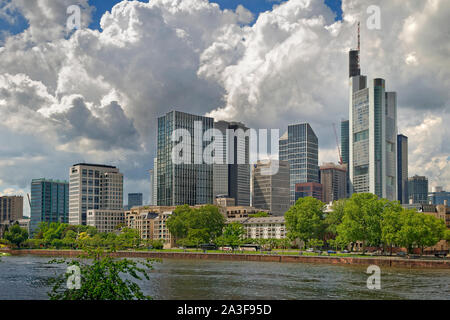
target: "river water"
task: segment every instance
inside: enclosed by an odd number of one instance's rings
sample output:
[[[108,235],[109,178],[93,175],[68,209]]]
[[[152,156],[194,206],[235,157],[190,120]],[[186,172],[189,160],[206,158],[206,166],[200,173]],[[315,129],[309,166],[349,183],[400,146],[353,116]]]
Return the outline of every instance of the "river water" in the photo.
[[[210,299],[286,299],[290,300],[323,299],[443,299],[450,300],[450,270],[414,269],[381,269],[381,290],[368,290],[366,284],[367,278],[366,267],[356,266],[342,266],[318,264],[256,262],[241,262],[197,260],[177,260],[167,259],[155,264],[149,280],[141,283],[144,293],[150,295],[155,299],[181,299],[185,300]],[[63,265],[47,264],[52,258],[33,256],[11,256],[0,258],[0,300],[25,300],[48,299],[47,294],[49,288],[45,286],[46,279],[66,271]]]

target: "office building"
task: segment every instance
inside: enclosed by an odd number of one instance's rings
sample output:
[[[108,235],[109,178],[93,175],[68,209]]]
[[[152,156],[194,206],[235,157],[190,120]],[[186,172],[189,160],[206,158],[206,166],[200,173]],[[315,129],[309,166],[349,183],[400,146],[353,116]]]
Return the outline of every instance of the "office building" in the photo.
[[[98,232],[103,233],[111,233],[117,231],[122,225],[123,227],[125,222],[124,215],[124,210],[108,210],[96,209],[92,209],[87,211],[87,225],[91,226],[96,228]]]
[[[355,76],[350,79],[349,146],[349,167],[350,193],[372,193],[381,198],[392,200],[397,200],[397,108],[396,104],[397,98],[395,92],[386,92],[385,80],[377,78],[372,80],[367,87],[366,76]]]
[[[49,179],[33,179],[31,183],[31,190],[30,233],[33,234],[37,231],[38,227],[41,222],[51,223],[53,222],[68,223],[69,219],[69,182]]]
[[[130,209],[133,207],[138,206],[142,206],[143,204],[143,194],[141,193],[128,193],[128,208]]]
[[[433,188],[431,192],[428,195],[428,202],[429,204],[438,205],[447,205],[447,203],[450,203],[450,192],[445,191],[444,192],[443,187],[439,186]]]
[[[428,180],[425,176],[421,176],[415,175],[415,176],[408,178],[408,195],[409,203],[416,204],[427,204],[428,202]]]
[[[322,184],[314,182],[309,182],[307,183],[299,183],[295,185],[295,201],[296,201],[300,198],[311,197],[315,198],[321,201],[323,201],[323,189]]]
[[[406,204],[409,202],[408,197],[408,138],[400,133],[397,137],[397,184],[398,200],[402,204]]]
[[[253,207],[260,209],[269,210],[269,212],[276,216],[282,216],[289,209],[290,205],[289,185],[290,173],[289,162],[285,161],[272,160],[270,161],[259,161],[254,165],[253,174]]]
[[[213,129],[214,121],[212,118],[194,115],[176,111],[172,111],[163,116],[158,119],[158,139],[157,143],[158,147],[157,164],[157,204],[160,206],[166,206],[206,204],[213,204],[213,164],[206,164],[203,160],[203,153],[205,149],[211,142],[203,141],[204,134],[210,129]],[[183,135],[177,139],[178,143],[172,142],[172,135],[175,131],[175,134],[186,133],[190,135],[190,138],[185,141]],[[184,160],[178,163],[174,163],[172,157],[172,152]]]
[[[123,175],[115,166],[80,163],[72,166],[69,172],[70,179],[69,184],[69,224],[74,225],[87,225],[87,210],[123,210]]]
[[[154,158],[153,165],[153,169],[149,170],[150,178],[150,202],[149,200],[150,205],[157,205],[157,186],[158,188],[157,179],[157,158]]]
[[[329,203],[341,199],[347,198],[347,165],[337,165],[333,163],[326,163],[320,167],[320,176],[322,188],[322,202]]]
[[[0,196],[0,224],[4,224],[8,225],[17,221],[23,219],[23,196]]]
[[[213,196],[226,195],[231,198],[235,199],[236,205],[243,206],[250,206],[250,175],[249,152],[249,137],[247,133],[248,128],[244,124],[237,122],[218,121],[214,123],[214,128],[222,134],[216,141],[217,145],[216,148],[220,149],[220,153],[222,157],[221,162],[213,165]]]
[[[287,132],[279,139],[279,159],[283,161],[288,161],[290,165],[290,199],[292,205],[295,201],[295,184],[311,182],[319,183],[318,147],[318,138],[308,123],[302,123],[304,124],[290,125]]]
[[[349,169],[349,157],[350,159],[349,153],[350,149],[349,144],[349,120],[344,120],[342,121],[341,122],[341,150],[342,164],[347,166],[346,167],[346,172],[347,170],[346,177],[346,195],[347,197],[350,193],[350,189],[349,172],[348,167]]]

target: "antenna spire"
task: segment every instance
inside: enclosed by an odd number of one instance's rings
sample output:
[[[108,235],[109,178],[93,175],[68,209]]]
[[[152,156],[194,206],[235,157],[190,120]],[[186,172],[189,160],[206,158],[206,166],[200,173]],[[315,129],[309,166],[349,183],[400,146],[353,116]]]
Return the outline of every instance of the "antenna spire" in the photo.
[[[358,51],[360,51],[360,23],[358,20]]]

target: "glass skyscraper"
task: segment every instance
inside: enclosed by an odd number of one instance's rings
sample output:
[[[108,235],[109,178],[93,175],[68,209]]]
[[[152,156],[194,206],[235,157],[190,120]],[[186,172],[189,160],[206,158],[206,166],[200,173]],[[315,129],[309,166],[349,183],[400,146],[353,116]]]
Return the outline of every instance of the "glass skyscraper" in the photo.
[[[397,177],[398,189],[398,199],[401,204],[408,204],[408,138],[400,133],[397,137],[397,173],[398,179]]]
[[[163,116],[158,118],[157,165],[157,205],[162,206],[209,204],[213,204],[213,165],[203,163],[203,152],[205,148],[210,142],[204,141],[203,137],[206,131],[213,128],[214,124],[214,119],[212,118],[194,115],[176,111],[172,111]],[[175,164],[172,160],[172,153],[174,146],[180,144],[185,144],[183,151],[180,151],[180,156],[190,160],[190,163]],[[190,145],[187,145],[188,141],[179,140],[178,144],[172,142],[172,133],[178,129],[183,129],[191,135]],[[196,142],[200,147],[200,149],[195,146]],[[199,164],[195,159],[201,159]]]
[[[290,196],[291,204],[295,203],[295,185],[299,183],[314,182],[319,183],[318,148],[318,138],[308,123],[304,123],[302,124],[290,125],[287,132],[279,139],[279,159],[283,161],[288,161],[290,165]]]
[[[143,194],[141,193],[128,193],[128,208],[130,209],[133,207],[138,206],[142,206],[143,204]]]
[[[408,181],[408,195],[409,201],[412,201],[412,204],[427,204],[428,202],[428,179],[424,176],[420,176],[416,175],[414,176],[409,178]]]
[[[34,234],[38,227],[39,223],[44,222],[52,223],[53,222],[68,223],[69,213],[69,183],[66,181],[62,181],[43,179],[33,179],[31,185],[31,208],[30,233]]]

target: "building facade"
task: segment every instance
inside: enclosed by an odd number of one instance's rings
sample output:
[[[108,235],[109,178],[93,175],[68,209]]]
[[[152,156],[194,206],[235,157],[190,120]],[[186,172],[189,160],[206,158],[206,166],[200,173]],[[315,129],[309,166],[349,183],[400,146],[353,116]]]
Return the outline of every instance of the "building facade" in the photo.
[[[367,78],[363,76],[355,76],[350,79],[349,146],[349,167],[350,193],[372,193],[381,198],[396,200],[398,195],[397,190],[397,97],[395,92],[386,92],[385,80],[379,78],[372,80],[367,87]]]
[[[450,192],[445,191],[444,192],[443,187],[437,186],[439,187],[434,187],[432,191],[428,195],[428,202],[429,204],[438,205],[443,205],[449,203],[450,203]]]
[[[314,182],[319,183],[318,147],[318,138],[308,123],[302,123],[304,124],[291,125],[288,127],[288,131],[279,139],[279,159],[283,161],[288,161],[290,166],[290,199],[292,205],[295,201],[295,185],[299,183]]]
[[[244,238],[251,239],[285,239],[287,233],[285,224],[285,220],[283,216],[279,216],[275,217],[248,218],[235,218],[227,219],[226,223],[229,224],[236,222],[241,223],[245,231]]]
[[[97,228],[97,231],[101,233],[111,233],[117,230],[120,225],[125,225],[124,210],[108,210],[96,209],[92,209],[87,211],[87,225]]]
[[[133,207],[138,206],[142,206],[143,204],[143,194],[141,193],[128,193],[128,209],[130,209]]]
[[[218,130],[221,134],[216,137],[216,148],[220,149],[221,161],[213,165],[213,197],[226,195],[231,198],[235,199],[237,205],[250,206],[250,175],[249,152],[249,140],[248,129],[244,124],[237,122],[218,121],[214,123],[214,129]]]
[[[44,222],[50,223],[55,222],[64,223],[68,223],[69,219],[69,182],[49,179],[33,179],[31,183],[31,190],[30,233],[33,234],[37,231],[39,223]]]
[[[341,199],[347,198],[347,165],[337,165],[333,163],[326,163],[320,167],[320,176],[322,188],[322,202],[329,203]]]
[[[346,167],[346,172],[347,170],[346,177],[346,195],[348,196],[350,193],[349,168],[349,160],[350,156],[349,154],[350,150],[349,143],[349,120],[344,120],[342,121],[341,122],[341,148],[342,164],[347,166]]]
[[[408,194],[408,138],[400,133],[397,137],[397,185],[398,199],[401,204],[405,204],[409,203]]]
[[[415,175],[415,176],[408,178],[408,195],[409,203],[418,204],[427,204],[428,202],[428,180],[425,176],[421,176]]]
[[[203,140],[204,135],[209,129],[213,129],[214,121],[212,118],[194,115],[176,111],[172,111],[163,116],[158,119],[158,139],[157,143],[158,147],[157,166],[157,204],[160,206],[168,206],[206,204],[213,204],[213,164],[206,164],[203,160],[203,153],[206,147],[210,143]],[[174,163],[172,157],[172,153],[186,160],[184,163]],[[183,137],[177,137],[181,133],[187,133],[191,138],[183,142]],[[173,135],[176,139],[177,143],[172,141]]]
[[[69,186],[69,224],[74,225],[86,225],[87,221],[87,210],[123,210],[123,174],[114,166],[81,163],[71,166],[69,173],[70,177]]]
[[[313,182],[310,182],[306,183],[299,183],[295,185],[295,200],[296,202],[299,198],[312,197],[321,201],[323,201],[323,188],[322,184]]]
[[[252,198],[253,207],[270,211],[273,215],[278,216],[284,215],[284,213],[290,208],[290,185],[289,181],[290,177],[290,173],[289,162],[285,161],[272,160],[270,161],[259,161],[254,165],[253,172],[253,200]]]
[[[5,224],[9,225],[9,224],[23,219],[23,196],[0,196],[0,224]]]
[[[149,170],[150,178],[150,202],[149,200],[150,205],[157,205],[157,190],[158,186],[157,179],[158,174],[157,173],[157,166],[158,166],[157,162],[157,158],[154,158],[153,165],[153,169]]]

